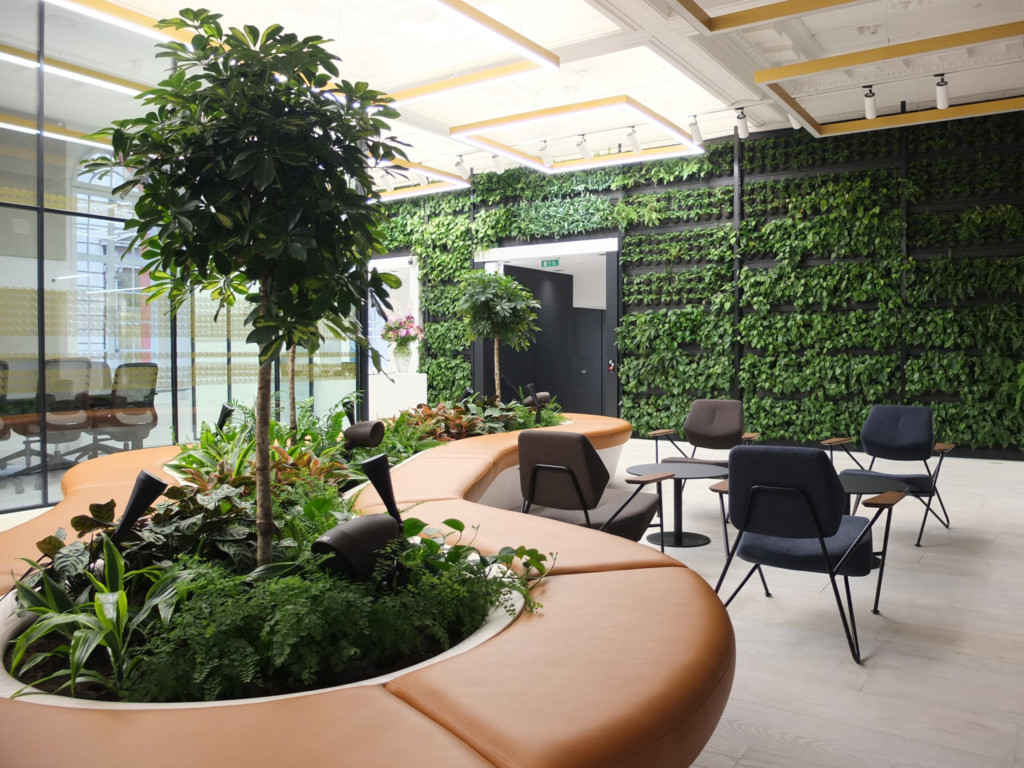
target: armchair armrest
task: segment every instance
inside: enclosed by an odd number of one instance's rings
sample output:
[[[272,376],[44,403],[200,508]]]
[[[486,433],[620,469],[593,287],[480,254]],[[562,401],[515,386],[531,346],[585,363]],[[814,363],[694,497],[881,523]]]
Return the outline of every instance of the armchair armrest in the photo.
[[[849,444],[849,443],[853,442],[852,438],[846,437],[835,437],[820,441],[822,445],[829,446]]]
[[[953,449],[957,445],[954,443],[935,443],[935,450],[940,453],[947,453]]]
[[[872,497],[865,500],[862,503],[865,507],[882,509],[893,506],[905,497],[906,493],[898,491],[889,491]]]
[[[715,493],[722,495],[729,493],[729,482],[727,478],[709,486],[709,490]]]
[[[647,436],[655,438],[668,435],[675,434],[675,429],[658,429],[647,432]]]
[[[744,432],[741,439],[745,442],[753,441],[757,439],[761,436],[761,432]]]
[[[630,477],[625,480],[626,484],[645,486],[654,483],[659,483],[673,478],[675,473],[666,472],[661,473],[657,473],[636,477]]]

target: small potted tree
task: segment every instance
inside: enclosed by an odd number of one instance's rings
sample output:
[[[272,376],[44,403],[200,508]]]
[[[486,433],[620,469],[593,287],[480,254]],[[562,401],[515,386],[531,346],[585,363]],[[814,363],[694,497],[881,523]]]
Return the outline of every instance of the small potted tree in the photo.
[[[136,231],[134,244],[141,244],[152,284],[150,298],[166,296],[174,313],[197,291],[207,291],[220,307],[232,305],[240,295],[249,304],[247,341],[258,345],[260,364],[256,408],[256,460],[258,564],[269,563],[274,529],[270,495],[269,432],[271,405],[271,363],[282,349],[300,346],[313,354],[323,339],[323,330],[364,341],[354,319],[356,309],[369,298],[388,307],[388,289],[399,286],[398,278],[369,268],[370,257],[381,250],[371,168],[403,156],[394,139],[383,135],[387,119],[397,117],[384,94],[359,83],[332,80],[338,76],[337,57],[323,48],[324,39],[284,33],[280,25],[224,29],[215,12],[185,9],[178,18],[161,21],[159,27],[194,31],[190,45],[174,42],[159,46],[175,66],[169,78],[139,96],[147,109],[143,116],[119,121],[96,135],[110,138],[113,155],[86,163],[90,172],[126,168],[127,178],[114,192],[140,191],[133,219],[125,226]],[[370,352],[379,368],[379,354]]]
[[[501,395],[499,355],[499,345],[502,341],[514,350],[527,349],[534,339],[534,332],[538,330],[535,310],[541,305],[534,298],[531,292],[510,276],[481,270],[475,270],[468,273],[461,286],[458,310],[468,329],[470,340],[493,338],[493,362],[495,395],[499,400]]]

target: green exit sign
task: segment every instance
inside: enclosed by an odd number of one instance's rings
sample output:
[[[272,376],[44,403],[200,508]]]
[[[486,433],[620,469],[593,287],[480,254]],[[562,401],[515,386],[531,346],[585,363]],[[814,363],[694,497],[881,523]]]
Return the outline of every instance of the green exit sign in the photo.
[[[544,268],[559,267],[559,259],[547,259],[541,261],[541,267]]]

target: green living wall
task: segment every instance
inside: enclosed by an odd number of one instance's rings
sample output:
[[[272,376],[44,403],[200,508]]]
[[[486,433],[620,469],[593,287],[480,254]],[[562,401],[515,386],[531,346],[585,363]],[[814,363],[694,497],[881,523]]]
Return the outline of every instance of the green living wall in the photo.
[[[468,344],[452,312],[459,278],[471,266],[474,253],[500,244],[622,233],[620,355],[621,414],[640,433],[662,426],[679,427],[694,398],[732,396],[744,399],[748,425],[772,440],[802,442],[840,434],[857,435],[869,405],[880,402],[929,404],[935,413],[938,438],[976,448],[1022,448],[1024,435],[1019,379],[1024,347],[1024,112],[998,116],[824,139],[792,131],[708,144],[704,156],[554,176],[518,169],[475,176],[471,191],[393,203],[385,232],[392,251],[412,250],[420,259],[427,327],[426,370],[432,399],[456,398],[471,382]]]

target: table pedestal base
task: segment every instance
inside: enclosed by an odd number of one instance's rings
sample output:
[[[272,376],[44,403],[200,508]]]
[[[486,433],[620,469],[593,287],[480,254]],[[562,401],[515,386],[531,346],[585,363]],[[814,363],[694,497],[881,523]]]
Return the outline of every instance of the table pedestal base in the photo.
[[[655,533],[648,535],[646,540],[651,543],[671,547],[694,547],[706,545],[710,543],[710,538],[704,535],[690,532],[667,532],[663,533]]]

